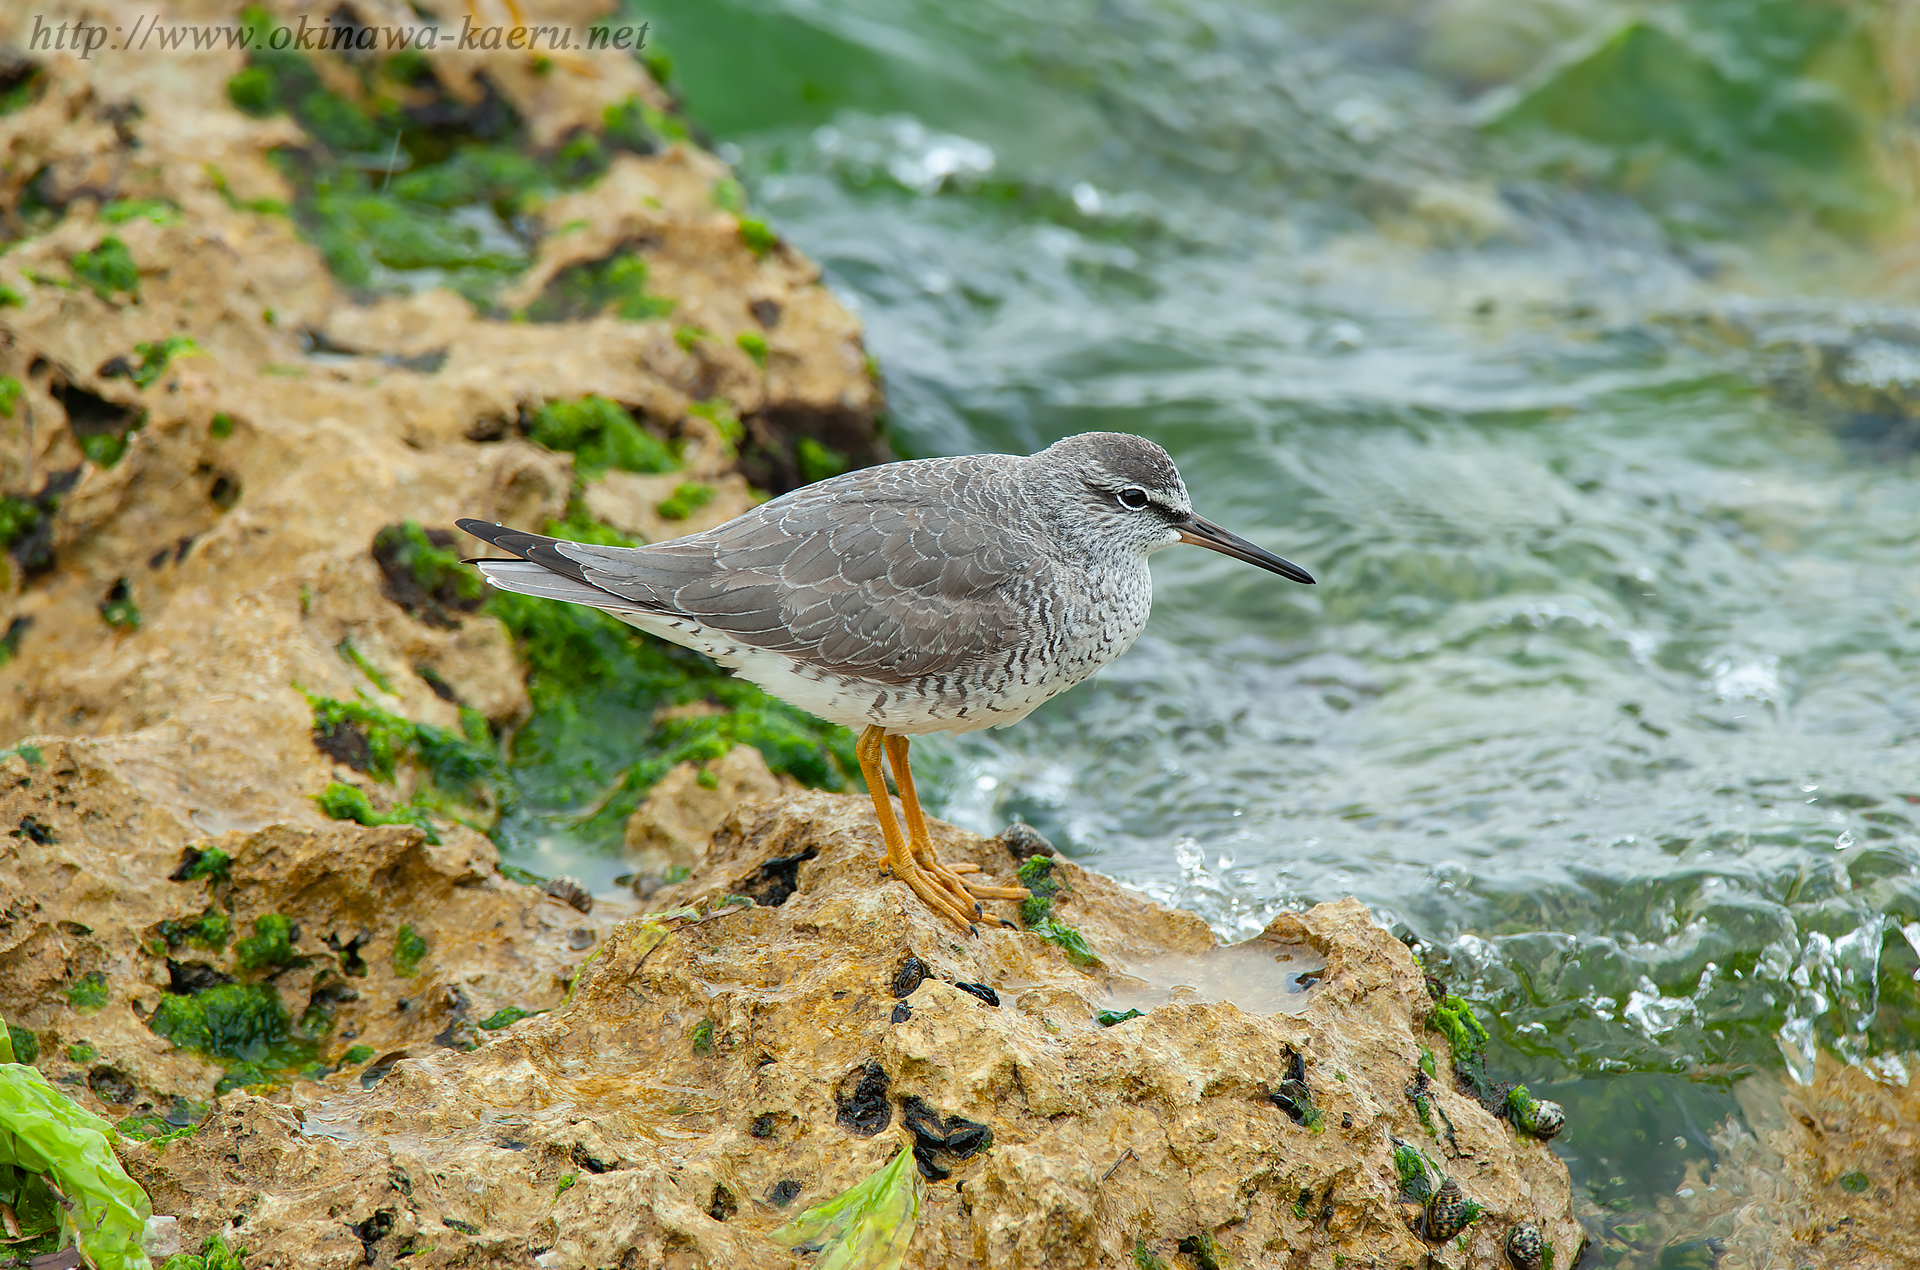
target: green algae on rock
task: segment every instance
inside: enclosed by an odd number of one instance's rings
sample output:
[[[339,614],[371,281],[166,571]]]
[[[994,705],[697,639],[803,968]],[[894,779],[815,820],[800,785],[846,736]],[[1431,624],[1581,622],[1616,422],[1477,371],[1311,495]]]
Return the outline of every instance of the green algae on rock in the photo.
[[[673,472],[679,465],[668,445],[640,426],[626,410],[604,397],[590,395],[576,400],[548,402],[535,412],[528,438],[554,451],[569,452],[575,456],[575,470],[581,480],[589,480],[611,469],[647,473]]]

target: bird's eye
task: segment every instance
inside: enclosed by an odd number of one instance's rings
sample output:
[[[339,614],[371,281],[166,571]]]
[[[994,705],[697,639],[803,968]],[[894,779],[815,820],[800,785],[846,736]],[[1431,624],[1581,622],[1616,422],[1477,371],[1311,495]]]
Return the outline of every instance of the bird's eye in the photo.
[[[1145,491],[1137,487],[1128,487],[1119,491],[1116,496],[1119,503],[1124,507],[1130,510],[1141,510],[1148,506],[1149,498]]]

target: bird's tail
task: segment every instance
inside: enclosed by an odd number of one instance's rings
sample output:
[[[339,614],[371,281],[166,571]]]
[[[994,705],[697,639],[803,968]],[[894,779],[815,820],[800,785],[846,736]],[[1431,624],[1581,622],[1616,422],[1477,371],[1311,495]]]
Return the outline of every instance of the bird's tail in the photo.
[[[641,611],[642,606],[584,580],[580,563],[553,550],[558,540],[465,518],[457,522],[460,528],[502,549],[520,554],[523,559],[482,559],[469,561],[497,588],[518,593],[593,606],[616,614]]]

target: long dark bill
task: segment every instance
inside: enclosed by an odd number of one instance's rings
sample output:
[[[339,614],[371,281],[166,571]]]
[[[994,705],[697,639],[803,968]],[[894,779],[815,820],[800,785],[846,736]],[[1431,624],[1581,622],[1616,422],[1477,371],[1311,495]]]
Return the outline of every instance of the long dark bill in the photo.
[[[1304,569],[1194,514],[1178,527],[1182,541],[1210,549],[1277,574],[1296,582],[1309,585],[1315,584],[1315,578]]]

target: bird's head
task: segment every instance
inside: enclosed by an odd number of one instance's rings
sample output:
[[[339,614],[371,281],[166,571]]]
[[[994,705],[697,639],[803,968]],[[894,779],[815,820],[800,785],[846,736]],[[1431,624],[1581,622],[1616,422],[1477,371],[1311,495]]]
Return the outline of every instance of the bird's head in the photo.
[[[1123,433],[1085,433],[1063,439],[1031,458],[1046,484],[1062,495],[1083,541],[1142,558],[1162,548],[1183,542],[1208,548],[1304,584],[1314,584],[1314,578],[1305,570],[1195,514],[1181,474],[1164,448],[1144,438]]]

